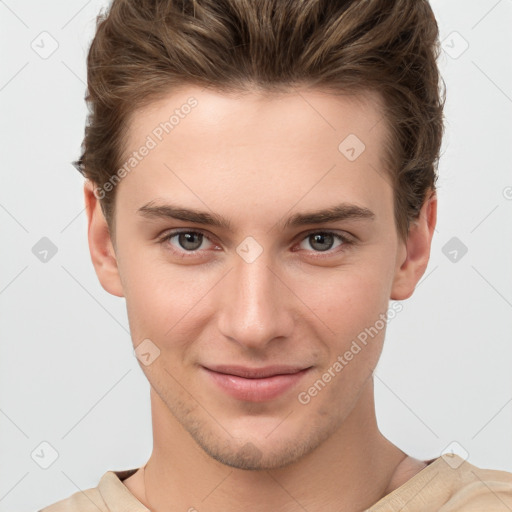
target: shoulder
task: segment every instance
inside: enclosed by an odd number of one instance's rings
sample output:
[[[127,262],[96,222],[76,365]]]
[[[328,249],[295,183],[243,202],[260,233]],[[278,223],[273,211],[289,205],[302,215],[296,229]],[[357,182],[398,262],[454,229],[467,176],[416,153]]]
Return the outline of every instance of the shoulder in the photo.
[[[48,506],[37,512],[40,512],[109,512],[104,501],[98,488],[93,488],[82,491],[79,491],[66,498]]]
[[[377,502],[374,506],[367,510],[373,512],[482,512],[498,512],[512,509],[512,473],[506,471],[481,468],[474,465],[455,454],[445,454],[437,458],[426,461],[426,466],[397,488]]]
[[[512,473],[505,471],[493,469],[480,468],[458,457],[450,458],[455,460],[455,465],[460,464],[460,466],[453,468],[448,465],[453,474],[452,494],[440,510],[444,512],[460,511],[475,512],[483,510],[490,512],[505,510],[512,510]],[[447,471],[444,475],[451,475]]]
[[[50,505],[37,512],[110,512],[115,508],[127,506],[126,510],[141,511],[147,510],[135,498],[121,482],[138,470],[136,469],[119,471],[107,471],[101,478],[97,487],[87,489],[78,491],[66,498]]]

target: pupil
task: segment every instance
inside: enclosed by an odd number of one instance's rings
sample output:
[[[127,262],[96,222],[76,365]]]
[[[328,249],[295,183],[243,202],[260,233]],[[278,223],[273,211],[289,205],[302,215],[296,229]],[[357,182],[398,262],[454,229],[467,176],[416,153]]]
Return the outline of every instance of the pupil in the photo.
[[[202,234],[198,233],[180,233],[179,238],[179,242],[181,246],[185,249],[192,250],[192,251],[197,249],[200,247],[202,240]],[[200,238],[194,244],[193,239],[195,237]]]
[[[333,243],[333,236],[329,234],[314,234],[316,235],[312,235],[313,240],[312,247],[316,248],[321,251],[323,251],[327,250],[331,248]],[[327,243],[328,247],[315,247],[315,245],[318,241],[320,244],[324,243],[325,245],[325,239],[327,239]]]

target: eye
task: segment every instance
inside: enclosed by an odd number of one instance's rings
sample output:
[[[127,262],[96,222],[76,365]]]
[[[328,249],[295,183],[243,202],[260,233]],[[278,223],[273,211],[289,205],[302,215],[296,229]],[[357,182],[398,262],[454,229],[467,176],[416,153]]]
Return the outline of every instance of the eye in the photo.
[[[190,256],[194,256],[197,251],[202,248],[203,242],[207,241],[212,245],[214,245],[201,231],[188,231],[184,230],[182,231],[175,231],[168,233],[161,238],[160,238],[159,242],[163,244],[170,245],[170,250],[187,257],[191,252]]]
[[[317,231],[308,233],[299,246],[304,249],[309,250],[308,248],[303,246],[306,244],[313,248],[313,252],[329,252],[330,255],[333,252],[340,252],[338,251],[331,251],[332,248],[342,247],[343,248],[352,244],[352,240],[347,236],[329,231]],[[338,244],[335,245],[337,240]]]
[[[218,247],[210,239],[207,235],[200,231],[194,230],[175,230],[162,236],[159,241],[166,249],[183,258],[190,257],[197,257],[205,250],[212,247]],[[356,243],[348,236],[329,231],[313,231],[306,234],[300,241],[299,248],[313,253],[315,258],[328,257],[343,251]],[[320,253],[327,253],[325,256]],[[309,248],[304,246],[309,244]],[[207,243],[206,247],[202,244]],[[332,250],[334,249],[341,248],[337,250]]]

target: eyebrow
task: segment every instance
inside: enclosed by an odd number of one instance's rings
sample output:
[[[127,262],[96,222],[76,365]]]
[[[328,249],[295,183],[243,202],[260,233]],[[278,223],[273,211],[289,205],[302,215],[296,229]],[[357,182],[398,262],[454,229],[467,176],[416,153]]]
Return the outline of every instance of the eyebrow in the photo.
[[[370,209],[353,204],[347,203],[341,203],[341,204],[320,210],[295,214],[288,218],[284,225],[284,229],[303,226],[305,225],[327,223],[345,220],[375,220],[375,215]],[[230,221],[218,214],[184,208],[179,206],[169,204],[157,205],[152,201],[137,209],[137,212],[141,215],[148,218],[159,218],[179,220],[199,224],[207,225],[227,230],[232,232],[232,225]]]

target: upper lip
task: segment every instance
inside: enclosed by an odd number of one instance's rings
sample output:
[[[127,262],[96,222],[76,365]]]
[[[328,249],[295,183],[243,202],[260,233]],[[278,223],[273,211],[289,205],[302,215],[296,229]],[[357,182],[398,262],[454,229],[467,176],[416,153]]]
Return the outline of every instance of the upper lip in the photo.
[[[277,375],[294,374],[309,368],[310,367],[282,365],[276,365],[259,368],[252,368],[240,366],[224,365],[217,366],[209,366],[204,368],[215,372],[247,378],[263,378]]]

